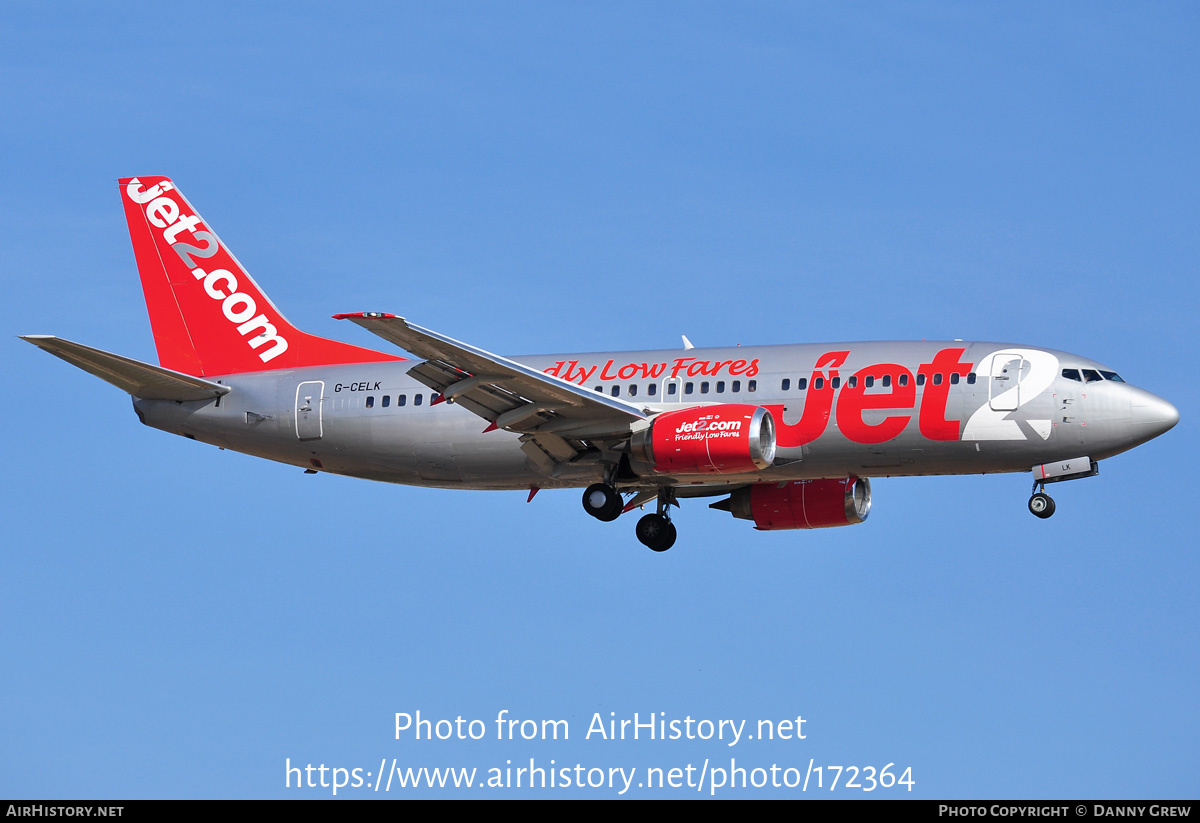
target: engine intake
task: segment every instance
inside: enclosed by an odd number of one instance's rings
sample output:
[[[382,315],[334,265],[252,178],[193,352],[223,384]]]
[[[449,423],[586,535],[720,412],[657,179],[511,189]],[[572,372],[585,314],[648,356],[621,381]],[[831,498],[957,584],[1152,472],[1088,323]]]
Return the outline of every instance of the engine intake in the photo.
[[[770,412],[761,407],[745,404],[723,404],[712,406],[696,407],[661,413],[652,419],[650,427],[635,434],[631,441],[632,459],[650,464],[656,472],[676,474],[748,473],[768,468],[773,462],[776,449],[775,426]]]
[[[871,497],[869,479],[849,477],[841,479],[826,479],[791,481],[782,485],[762,483],[737,489],[728,499],[710,505],[710,507],[729,511],[735,518],[753,520],[758,530],[810,529],[850,525],[863,522],[868,516],[871,508]]]

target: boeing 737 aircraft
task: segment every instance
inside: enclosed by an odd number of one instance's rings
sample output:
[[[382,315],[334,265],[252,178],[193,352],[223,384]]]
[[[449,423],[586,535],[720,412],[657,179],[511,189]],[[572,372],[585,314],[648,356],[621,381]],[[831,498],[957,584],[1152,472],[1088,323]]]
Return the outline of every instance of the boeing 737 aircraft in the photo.
[[[48,335],[22,338],[129,393],[142,423],[196,440],[320,472],[428,487],[525,490],[582,487],[584,511],[604,522],[655,501],[655,510],[637,520],[636,537],[654,551],[666,551],[677,539],[669,510],[683,498],[721,497],[710,505],[765,530],[818,528],[861,523],[871,511],[870,477],[1033,471],[1030,512],[1045,519],[1055,511],[1044,484],[1096,475],[1099,462],[1167,432],[1179,419],[1174,405],[1130,384],[1109,367],[1069,353],[1024,345],[975,342],[869,342],[502,357],[383,312],[337,314],[416,356],[417,360],[306,334],[289,324],[169,178],[147,177],[119,181],[160,365],[155,366]]]

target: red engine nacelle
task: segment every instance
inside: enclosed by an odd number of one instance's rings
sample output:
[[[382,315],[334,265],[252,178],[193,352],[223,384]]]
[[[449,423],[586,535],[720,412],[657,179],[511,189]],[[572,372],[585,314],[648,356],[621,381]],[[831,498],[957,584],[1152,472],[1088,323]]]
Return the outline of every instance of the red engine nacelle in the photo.
[[[740,473],[753,472],[768,468],[773,462],[776,449],[775,427],[770,412],[761,407],[744,404],[725,404],[684,409],[659,414],[653,419],[649,428],[635,434],[631,442],[633,459],[651,464],[656,472],[679,474]]]
[[[782,485],[762,483],[740,488],[727,499],[710,507],[728,510],[735,517],[754,521],[756,528],[762,530],[805,529],[850,525],[863,522],[869,515],[871,500],[869,479],[849,477],[842,479],[826,479],[790,481]]]

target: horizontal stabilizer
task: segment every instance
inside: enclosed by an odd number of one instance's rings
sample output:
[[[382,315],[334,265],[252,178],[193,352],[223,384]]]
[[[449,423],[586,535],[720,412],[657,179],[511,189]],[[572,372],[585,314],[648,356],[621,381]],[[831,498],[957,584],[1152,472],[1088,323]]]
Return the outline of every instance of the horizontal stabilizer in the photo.
[[[229,387],[196,377],[103,351],[49,335],[26,335],[22,339],[112,384],[138,398],[189,401],[211,399],[229,393]]]

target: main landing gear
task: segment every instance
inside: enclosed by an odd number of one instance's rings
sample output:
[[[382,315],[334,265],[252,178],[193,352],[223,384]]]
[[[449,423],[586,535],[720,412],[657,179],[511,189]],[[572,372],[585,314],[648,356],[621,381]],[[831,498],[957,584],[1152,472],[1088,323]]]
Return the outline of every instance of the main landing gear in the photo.
[[[585,490],[582,501],[586,512],[601,521],[608,522],[615,520],[623,512],[624,502],[620,495],[614,487],[605,483],[594,483]]]
[[[656,552],[664,552],[673,546],[677,537],[677,531],[668,514],[669,507],[675,502],[673,489],[666,488],[660,491],[657,497],[657,512],[640,518],[636,526],[635,534],[641,543]],[[605,483],[595,483],[588,487],[583,494],[582,502],[585,510],[589,514],[604,522],[615,520],[624,511],[624,502],[620,494],[612,485]]]
[[[1044,484],[1035,480],[1033,487],[1034,492],[1029,500],[1028,505],[1029,511],[1036,516],[1042,519],[1050,518],[1055,513],[1055,502],[1049,495],[1044,492]],[[1039,486],[1042,488],[1039,492]]]
[[[651,513],[646,515],[639,519],[636,528],[636,536],[641,543],[656,552],[664,552],[671,548],[675,543],[677,536],[676,528],[666,514]]]

